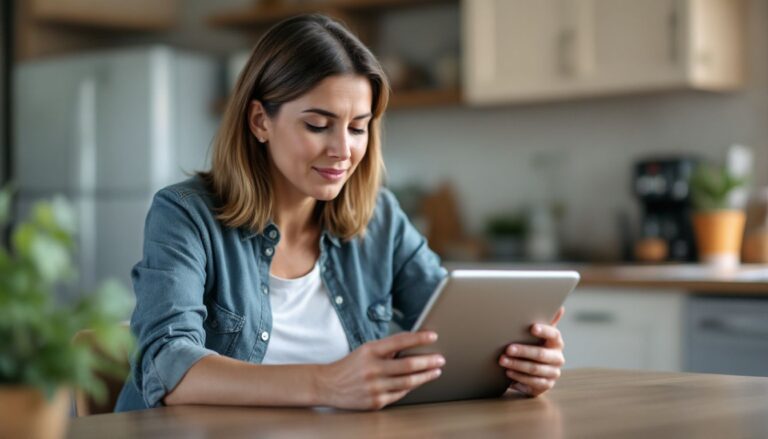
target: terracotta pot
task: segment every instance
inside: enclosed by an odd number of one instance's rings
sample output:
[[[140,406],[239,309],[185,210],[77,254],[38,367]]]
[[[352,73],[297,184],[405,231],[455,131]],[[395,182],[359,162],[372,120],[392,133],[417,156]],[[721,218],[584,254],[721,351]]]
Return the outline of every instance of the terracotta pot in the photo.
[[[693,214],[693,222],[700,261],[720,266],[733,266],[738,265],[746,216],[744,212],[739,210],[699,211]]]
[[[0,438],[58,439],[63,438],[65,434],[68,419],[71,399],[69,391],[64,388],[59,389],[51,400],[47,400],[41,392],[34,388],[23,386],[0,386],[0,434]]]

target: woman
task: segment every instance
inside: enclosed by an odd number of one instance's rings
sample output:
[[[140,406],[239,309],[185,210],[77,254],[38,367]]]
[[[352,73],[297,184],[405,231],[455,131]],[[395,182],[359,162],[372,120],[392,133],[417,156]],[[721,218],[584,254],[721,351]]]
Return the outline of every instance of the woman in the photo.
[[[446,274],[420,234],[411,225],[390,192],[380,186],[383,169],[379,125],[390,94],[386,78],[374,56],[339,23],[319,15],[292,18],[275,26],[258,42],[236,86],[214,144],[211,170],[156,194],[145,224],[144,256],[131,272],[138,301],[130,324],[138,339],[138,354],[132,363],[132,375],[118,399],[117,411],[177,404],[218,404],[274,406],[329,406],[352,409],[379,409],[399,399],[418,386],[438,377],[444,361],[440,354],[394,359],[396,351],[433,343],[438,335],[428,332],[388,335],[392,321],[407,329],[412,326],[437,284]],[[510,346],[499,361],[518,391],[535,396],[552,387],[563,363],[561,335],[554,326],[538,325],[534,334],[544,340],[544,346]]]

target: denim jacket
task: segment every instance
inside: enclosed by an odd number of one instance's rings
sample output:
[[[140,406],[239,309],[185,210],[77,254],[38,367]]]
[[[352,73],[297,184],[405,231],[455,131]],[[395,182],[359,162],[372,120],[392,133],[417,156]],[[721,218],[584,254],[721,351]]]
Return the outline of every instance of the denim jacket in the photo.
[[[244,228],[227,228],[215,218],[213,196],[198,177],[160,190],[155,196],[145,222],[143,258],[131,271],[137,302],[131,321],[131,328],[138,341],[137,351],[131,362],[131,374],[118,399],[116,412],[161,406],[164,396],[174,388],[190,368],[204,356],[218,354],[253,363],[261,363],[268,346],[272,325],[269,295],[269,274],[272,257],[280,239],[280,232],[272,222],[260,234]],[[408,329],[412,326],[435,288],[446,273],[436,255],[428,247],[426,241],[411,224],[390,191],[382,187],[379,193],[373,217],[367,226],[365,237],[343,241],[326,230],[320,235],[320,263],[322,280],[339,317],[351,351],[366,342],[387,336],[391,322]]]

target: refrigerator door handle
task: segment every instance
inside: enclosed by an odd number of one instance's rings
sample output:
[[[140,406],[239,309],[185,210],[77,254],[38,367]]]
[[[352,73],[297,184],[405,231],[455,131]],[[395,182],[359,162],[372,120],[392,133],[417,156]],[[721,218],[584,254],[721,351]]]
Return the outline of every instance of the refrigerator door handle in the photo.
[[[81,285],[88,290],[95,287],[96,259],[96,219],[97,175],[97,104],[98,82],[96,75],[90,75],[83,78],[78,85],[76,105],[76,136],[74,157],[77,162],[75,168],[78,174],[78,187],[80,195],[77,199],[77,209],[79,221],[79,234],[78,238]]]

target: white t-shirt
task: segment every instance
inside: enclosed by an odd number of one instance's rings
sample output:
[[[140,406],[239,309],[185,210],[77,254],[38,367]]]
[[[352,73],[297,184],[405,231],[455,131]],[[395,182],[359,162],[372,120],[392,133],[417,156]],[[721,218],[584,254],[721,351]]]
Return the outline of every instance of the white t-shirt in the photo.
[[[267,350],[261,364],[282,364],[329,363],[340,359],[349,353],[349,345],[337,312],[333,307],[328,292],[321,279],[319,266],[317,262],[311,272],[299,278],[293,279],[285,279],[270,275],[270,300],[273,323]]]

